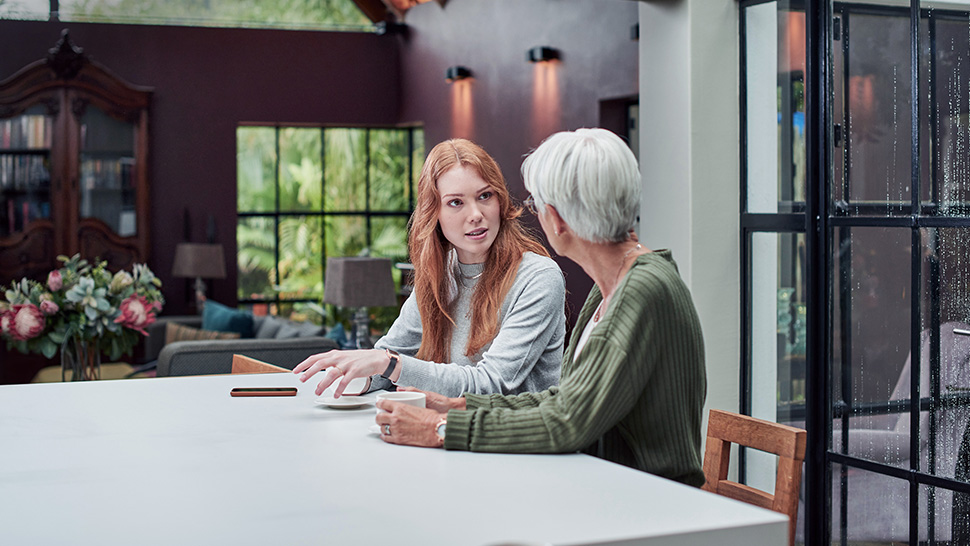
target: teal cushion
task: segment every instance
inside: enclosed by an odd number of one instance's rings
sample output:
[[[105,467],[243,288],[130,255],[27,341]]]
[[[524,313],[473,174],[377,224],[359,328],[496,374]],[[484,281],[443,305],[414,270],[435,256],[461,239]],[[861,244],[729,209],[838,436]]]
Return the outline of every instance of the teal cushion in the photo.
[[[335,341],[342,347],[343,345],[347,343],[347,340],[343,324],[338,322],[330,331],[325,334],[325,338],[326,337]]]
[[[253,315],[249,312],[231,308],[208,299],[203,307],[202,328],[205,330],[227,332],[238,332],[242,338],[252,338],[254,334],[253,323]]]

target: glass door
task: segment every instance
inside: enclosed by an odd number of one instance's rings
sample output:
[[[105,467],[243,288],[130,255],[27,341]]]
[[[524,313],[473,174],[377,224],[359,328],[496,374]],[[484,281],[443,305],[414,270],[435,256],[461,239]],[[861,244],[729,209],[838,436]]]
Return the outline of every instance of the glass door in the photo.
[[[34,106],[20,115],[0,120],[0,239],[24,232],[36,220],[50,218],[52,201],[51,188],[51,146],[53,120],[42,106]]]
[[[93,105],[89,105],[80,119],[80,149],[79,218],[95,218],[103,222],[116,234],[121,237],[135,236],[137,232],[135,140],[135,128],[134,124],[115,119]]]
[[[753,0],[741,3],[742,191],[744,346],[742,408],[755,416],[805,426],[810,432],[797,541],[815,544],[970,544],[970,201],[970,9],[965,2],[793,2]],[[771,461],[752,454],[743,461],[741,471],[752,485],[763,486],[773,468]],[[797,362],[800,335],[805,335],[805,389],[801,392]],[[816,59],[798,80],[798,61],[807,50]],[[804,152],[809,174],[801,183],[799,157]],[[809,100],[799,103],[799,82]],[[808,137],[799,144],[800,126]]]

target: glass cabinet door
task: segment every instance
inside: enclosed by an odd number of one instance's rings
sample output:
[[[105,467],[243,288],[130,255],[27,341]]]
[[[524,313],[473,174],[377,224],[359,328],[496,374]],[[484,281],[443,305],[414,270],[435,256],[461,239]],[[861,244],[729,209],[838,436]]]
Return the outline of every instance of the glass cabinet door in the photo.
[[[0,238],[24,232],[33,220],[51,218],[51,149],[52,119],[42,106],[35,106],[17,116],[0,120]]]
[[[133,124],[115,119],[90,104],[81,118],[79,206],[80,218],[95,218],[104,222],[113,232],[122,237],[135,236],[137,229],[135,162],[135,128]]]

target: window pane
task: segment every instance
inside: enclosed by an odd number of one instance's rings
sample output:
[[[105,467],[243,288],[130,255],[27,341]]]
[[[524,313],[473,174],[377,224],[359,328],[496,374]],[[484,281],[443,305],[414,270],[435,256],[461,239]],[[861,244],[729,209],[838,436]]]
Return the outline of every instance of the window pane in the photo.
[[[275,297],[275,291],[273,287],[276,283],[276,238],[275,219],[271,217],[243,217],[238,219],[237,230],[237,299],[271,299]]]
[[[804,261],[804,235],[799,233],[754,233],[751,238],[751,275],[750,279],[751,307],[749,328],[751,351],[751,416],[804,428],[805,380],[805,347],[806,315]],[[776,457],[750,450],[746,468],[749,485],[769,491],[774,487]]]
[[[956,216],[970,216],[970,117],[967,113],[970,95],[970,40],[967,16],[955,20],[937,19],[936,27],[935,90],[938,126],[936,133],[937,143],[936,150],[938,197],[941,214]]]
[[[280,297],[284,299],[322,298],[323,290],[322,222],[320,217],[288,216],[281,218],[279,226],[279,251]]]
[[[844,60],[847,71],[844,96],[845,110],[841,122],[846,131],[844,176],[848,177],[846,188],[836,188],[833,194],[837,200],[844,200],[849,206],[863,206],[861,213],[871,215],[893,215],[909,212],[911,204],[911,78],[909,17],[905,15],[881,15],[854,13],[848,19],[848,43]]]
[[[132,124],[115,119],[96,107],[88,106],[81,119],[80,195],[80,218],[99,218],[115,233],[124,237],[135,235],[137,222],[135,205],[136,199],[134,148],[134,128]]]
[[[921,544],[925,544],[930,538],[930,528],[927,507],[932,505],[934,522],[933,529],[933,538],[936,544],[970,544],[970,494],[956,492],[943,488],[938,488],[924,485],[920,487],[919,510],[919,519],[920,523],[919,538]],[[968,482],[966,474],[957,477]]]
[[[326,129],[324,138],[325,146],[325,195],[324,210],[328,212],[341,211],[362,211],[366,210],[367,144],[367,129]]]
[[[50,0],[9,0],[5,2],[0,2],[0,19],[23,20],[48,20],[50,11]]]
[[[285,2],[267,2],[263,0],[208,0],[201,2],[194,0],[60,0],[60,19],[64,21],[102,22],[227,27],[313,29],[360,31],[373,28],[369,21],[351,0],[289,0]],[[39,0],[18,0],[29,3]]]
[[[0,237],[5,237],[24,230],[35,219],[51,218],[51,166],[50,159],[53,118],[47,115],[45,107],[32,107],[21,115],[0,120],[0,152],[7,152],[0,154]]]
[[[910,400],[910,355],[911,229],[855,227],[836,229],[833,264],[834,297],[833,340],[832,394],[834,403],[843,402],[858,411],[846,420],[836,419],[833,425],[832,450],[854,456],[899,466],[909,466],[909,407],[890,411],[890,403]],[[843,446],[842,429],[848,424],[848,446]]]
[[[408,252],[407,243],[407,228],[408,216],[398,217],[375,217],[371,218],[372,232],[371,254],[375,256],[387,257],[396,262],[407,261]],[[400,273],[395,267],[395,275]]]
[[[805,199],[805,102],[804,98],[805,64],[805,17],[802,11],[789,9],[789,1],[758,4],[745,8],[745,85],[747,192],[747,212],[759,213],[790,212],[801,209]]]
[[[366,216],[328,216],[324,218],[325,228],[325,253],[327,257],[357,256],[367,245],[367,227]]]
[[[391,129],[371,129],[370,134],[370,210],[375,211],[406,211],[409,207],[407,190],[409,186],[408,165],[408,134],[407,130]]]
[[[238,127],[237,132],[237,211],[242,212],[268,212],[276,210],[276,129],[271,127]]]
[[[414,191],[417,187],[421,171],[423,167],[425,156],[425,139],[423,129],[412,129],[413,148],[411,152],[411,166],[412,182],[409,188],[409,192]],[[412,207],[415,196],[411,196]]]
[[[321,211],[322,176],[321,157],[322,138],[320,129],[300,128],[281,128],[279,148],[280,152],[279,178],[280,182],[280,211]]]
[[[845,469],[845,501],[846,513],[844,519],[839,515],[843,504],[840,470],[840,465],[832,465],[832,519],[831,535],[833,544],[840,544],[841,531],[844,523],[846,538],[852,544],[864,544],[868,546],[890,546],[894,544],[907,544],[909,540],[909,485],[907,481],[851,467]]]
[[[969,441],[970,410],[965,399],[970,389],[970,287],[970,263],[966,258],[966,249],[970,243],[970,228],[922,229],[921,238],[923,243],[922,302],[923,317],[921,321],[922,338],[920,352],[921,397],[933,397],[939,400],[934,412],[922,412],[920,418],[920,437],[921,451],[924,456],[921,468],[933,474],[967,481],[967,468],[960,468],[970,462],[959,457],[970,457],[964,442]],[[934,385],[929,378],[938,378]]]

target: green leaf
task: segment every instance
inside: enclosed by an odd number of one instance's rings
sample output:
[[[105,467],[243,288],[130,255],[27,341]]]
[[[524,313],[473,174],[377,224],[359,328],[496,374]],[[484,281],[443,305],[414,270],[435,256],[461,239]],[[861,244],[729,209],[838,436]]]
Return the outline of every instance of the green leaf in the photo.
[[[51,358],[58,352],[59,345],[48,338],[44,338],[40,343],[40,349],[43,355],[47,358]]]
[[[111,343],[110,358],[112,361],[116,360],[120,357],[122,352],[118,344],[118,338],[112,338]]]

